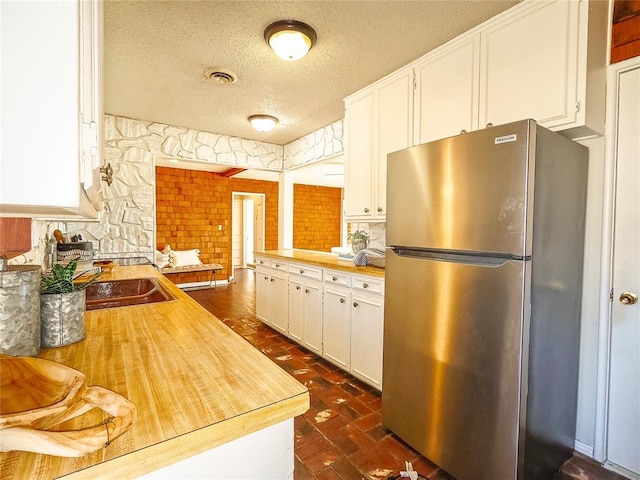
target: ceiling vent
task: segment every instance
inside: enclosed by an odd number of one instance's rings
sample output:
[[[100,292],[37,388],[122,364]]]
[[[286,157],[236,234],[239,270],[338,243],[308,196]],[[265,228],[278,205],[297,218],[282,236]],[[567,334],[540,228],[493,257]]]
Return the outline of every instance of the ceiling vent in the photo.
[[[220,84],[226,85],[231,84],[237,82],[237,75],[233,72],[229,70],[215,67],[211,67],[206,69],[203,73],[204,73],[205,78],[213,80]]]

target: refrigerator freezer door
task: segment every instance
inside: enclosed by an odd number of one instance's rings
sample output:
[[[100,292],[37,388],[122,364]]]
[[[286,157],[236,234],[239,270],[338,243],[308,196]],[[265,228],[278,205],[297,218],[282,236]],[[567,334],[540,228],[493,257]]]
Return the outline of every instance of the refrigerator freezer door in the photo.
[[[386,263],[386,282],[382,409],[382,422],[405,441],[459,480],[516,479],[520,420],[521,381],[526,383],[520,376],[523,348],[523,333],[528,331],[529,300],[524,292],[528,282],[528,261],[509,260],[499,266],[456,263],[426,259],[407,258],[388,251]]]
[[[387,194],[388,202],[386,240],[387,245],[430,249],[484,252],[521,257],[529,255],[531,250],[530,241],[527,237],[531,217],[528,211],[532,206],[533,156],[529,145],[535,145],[536,124],[529,119],[421,145],[390,154],[388,160]]]

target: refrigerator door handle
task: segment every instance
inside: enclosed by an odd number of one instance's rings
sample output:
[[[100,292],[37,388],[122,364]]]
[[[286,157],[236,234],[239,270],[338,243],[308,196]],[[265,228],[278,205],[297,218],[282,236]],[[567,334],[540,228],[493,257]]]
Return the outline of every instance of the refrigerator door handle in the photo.
[[[493,267],[499,267],[510,261],[523,261],[530,260],[530,257],[521,257],[496,253],[478,252],[460,252],[433,250],[426,250],[394,246],[388,248],[391,252],[399,256],[420,259],[460,263]]]

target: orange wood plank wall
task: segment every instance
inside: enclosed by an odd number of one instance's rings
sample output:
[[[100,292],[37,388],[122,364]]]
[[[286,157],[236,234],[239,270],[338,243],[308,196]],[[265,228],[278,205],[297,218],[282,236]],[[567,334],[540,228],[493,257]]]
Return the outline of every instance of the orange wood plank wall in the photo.
[[[293,238],[293,247],[295,248],[329,252],[331,247],[340,246],[341,242],[340,234],[341,230],[342,189],[335,188],[295,184],[294,189]]]
[[[202,263],[220,263],[224,269],[216,274],[217,279],[227,279],[231,274],[231,230],[232,192],[261,193],[265,194],[265,248],[269,250],[278,248],[278,184],[274,182],[238,179],[224,177],[214,173],[162,167],[156,167],[156,248],[161,250],[168,244],[175,250],[199,249]],[[167,277],[175,283],[186,283],[200,281],[208,281],[211,277],[210,272],[174,274]],[[223,225],[222,231],[218,231],[218,225]]]
[[[614,0],[614,7],[613,18],[612,39],[611,64],[618,62],[634,57],[640,56],[640,0]]]

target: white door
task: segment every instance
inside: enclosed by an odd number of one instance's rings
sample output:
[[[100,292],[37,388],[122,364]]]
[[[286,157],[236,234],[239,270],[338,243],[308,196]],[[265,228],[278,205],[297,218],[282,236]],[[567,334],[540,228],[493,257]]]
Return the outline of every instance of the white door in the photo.
[[[243,199],[243,266],[255,263],[254,256],[254,252],[255,248],[254,243],[254,200],[250,198]]]
[[[259,251],[265,251],[264,235],[264,231],[265,227],[264,222],[265,195],[256,195],[254,198],[254,250]]]
[[[633,478],[640,478],[640,303],[636,300],[640,292],[640,66],[634,69],[621,73],[619,79],[617,147],[616,201],[614,236],[613,287],[611,331],[611,350],[607,464]]]

